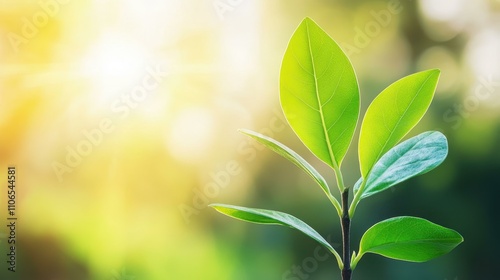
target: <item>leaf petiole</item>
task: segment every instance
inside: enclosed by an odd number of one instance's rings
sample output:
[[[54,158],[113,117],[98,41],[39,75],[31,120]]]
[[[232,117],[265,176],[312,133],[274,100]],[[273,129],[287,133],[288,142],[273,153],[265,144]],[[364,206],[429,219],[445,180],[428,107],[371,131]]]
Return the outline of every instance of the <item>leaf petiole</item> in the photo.
[[[331,203],[332,203],[336,210],[340,218],[342,215],[342,208],[339,202],[333,195],[329,194],[330,195],[327,195]]]
[[[364,190],[366,183],[367,180],[363,180],[360,187],[359,188],[355,193],[349,209],[349,217],[352,219],[354,215],[356,208],[360,200]],[[368,173],[368,175],[367,178],[369,175]]]

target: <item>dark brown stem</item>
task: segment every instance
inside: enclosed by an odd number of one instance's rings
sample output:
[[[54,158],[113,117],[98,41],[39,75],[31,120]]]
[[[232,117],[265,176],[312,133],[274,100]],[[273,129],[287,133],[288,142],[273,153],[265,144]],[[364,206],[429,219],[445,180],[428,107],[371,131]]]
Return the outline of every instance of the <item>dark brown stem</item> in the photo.
[[[342,228],[343,248],[343,256],[342,254],[344,266],[341,273],[342,277],[342,280],[351,280],[352,271],[350,263],[351,259],[350,258],[350,222],[348,202],[349,196],[349,191],[347,188],[342,194],[342,213],[341,224]]]

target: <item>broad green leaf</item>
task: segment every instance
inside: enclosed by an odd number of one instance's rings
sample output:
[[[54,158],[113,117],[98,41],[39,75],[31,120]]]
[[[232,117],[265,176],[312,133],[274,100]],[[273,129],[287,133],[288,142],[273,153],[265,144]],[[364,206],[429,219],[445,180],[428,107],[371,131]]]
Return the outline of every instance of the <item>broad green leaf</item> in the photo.
[[[463,241],[463,237],[458,232],[433,223],[425,219],[414,217],[396,217],[377,223],[366,231],[361,240],[360,247],[360,251],[357,257],[358,261],[364,253],[375,253],[389,258],[414,262],[424,262],[448,253]]]
[[[335,249],[318,233],[308,225],[299,219],[289,214],[281,212],[269,210],[251,208],[222,204],[211,204],[210,206],[219,212],[233,218],[253,223],[262,224],[267,224],[287,226],[298,230],[320,243],[336,255]]]
[[[354,70],[348,58],[334,40],[313,21],[309,18],[305,18],[296,30],[291,38],[282,62],[280,77],[280,100],[285,116],[294,131],[305,145],[320,159],[335,169],[340,166],[352,139],[359,113],[359,92],[357,80]]]
[[[367,110],[361,128],[359,144],[359,158],[362,177],[365,178],[379,158],[400,141],[420,120],[428,109],[434,95],[440,73],[439,69],[433,69],[410,75],[399,80],[389,86],[380,93],[373,101]]]
[[[448,145],[446,137],[442,133],[435,131],[429,131],[409,139],[395,146],[384,155],[380,159],[374,166],[367,178],[367,182],[361,195],[361,199],[367,197],[385,190],[397,184],[415,176],[423,174],[430,171],[442,163],[446,157],[448,152]],[[358,191],[363,179],[361,177],[354,187],[354,192]]]
[[[249,130],[243,129],[238,130],[246,135],[251,137],[267,147],[273,151],[287,159],[296,165],[308,174],[320,186],[327,195],[331,195],[331,193],[327,183],[325,179],[321,176],[319,172],[314,169],[310,164],[299,155],[295,152],[286,146],[279,142],[271,138],[261,134]]]

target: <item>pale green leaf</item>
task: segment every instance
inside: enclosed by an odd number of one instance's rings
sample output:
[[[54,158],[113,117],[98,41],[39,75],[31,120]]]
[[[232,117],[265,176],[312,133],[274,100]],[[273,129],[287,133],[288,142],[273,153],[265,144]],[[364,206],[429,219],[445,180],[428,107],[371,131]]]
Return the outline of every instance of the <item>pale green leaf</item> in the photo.
[[[320,174],[320,173],[298,154],[283,144],[271,138],[266,136],[259,133],[254,132],[250,130],[240,129],[239,131],[246,135],[251,137],[267,147],[278,154],[282,156],[293,163],[307,173],[323,190],[327,195],[331,195],[330,190],[326,181]]]
[[[349,147],[356,125],[359,113],[359,92],[357,80],[354,70],[348,58],[334,40],[311,19],[305,18],[296,30],[289,43],[282,62],[280,77],[280,95],[281,105],[288,121],[294,131],[305,145],[320,159],[337,170]]]
[[[424,262],[448,253],[462,242],[463,238],[458,232],[433,223],[425,219],[414,217],[396,217],[379,222],[367,230],[363,236],[360,243],[360,251],[355,262],[356,264],[364,253],[375,253],[389,258],[413,262]]]
[[[298,230],[320,243],[333,253],[336,254],[335,249],[318,233],[308,225],[299,219],[289,214],[281,212],[269,210],[251,208],[222,204],[211,204],[210,206],[219,212],[233,218],[253,223],[262,224],[280,225],[290,227]]]
[[[430,171],[440,165],[445,159],[448,153],[448,145],[446,137],[442,133],[435,131],[429,131],[409,139],[395,146],[384,155],[380,159],[374,166],[367,178],[367,183],[365,184],[361,198],[367,197],[385,190],[397,184],[413,177]],[[358,191],[363,179],[360,178],[354,187],[354,192]]]
[[[401,140],[420,120],[428,109],[434,95],[440,73],[439,69],[434,69],[413,74],[403,78],[392,84],[381,92],[373,101],[367,110],[361,128],[359,144],[359,158],[362,177],[366,177],[378,159]]]

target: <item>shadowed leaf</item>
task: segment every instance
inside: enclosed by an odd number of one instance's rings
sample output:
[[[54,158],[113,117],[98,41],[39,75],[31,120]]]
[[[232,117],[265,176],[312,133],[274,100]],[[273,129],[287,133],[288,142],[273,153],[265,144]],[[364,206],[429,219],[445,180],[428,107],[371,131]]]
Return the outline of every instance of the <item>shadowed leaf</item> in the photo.
[[[375,253],[389,258],[413,262],[424,262],[448,253],[463,241],[463,237],[455,231],[441,226],[421,218],[413,217],[396,217],[377,223],[366,231],[361,240],[360,247],[360,251],[357,257],[358,261],[364,253]]]
[[[435,131],[430,132],[425,132],[401,143],[390,150],[376,163],[368,176],[361,198],[367,197],[385,190],[397,184],[415,176],[423,174],[430,171],[440,165],[446,158],[448,151],[448,146],[446,137],[442,133]],[[363,179],[361,177],[354,187],[354,192],[358,191]]]

